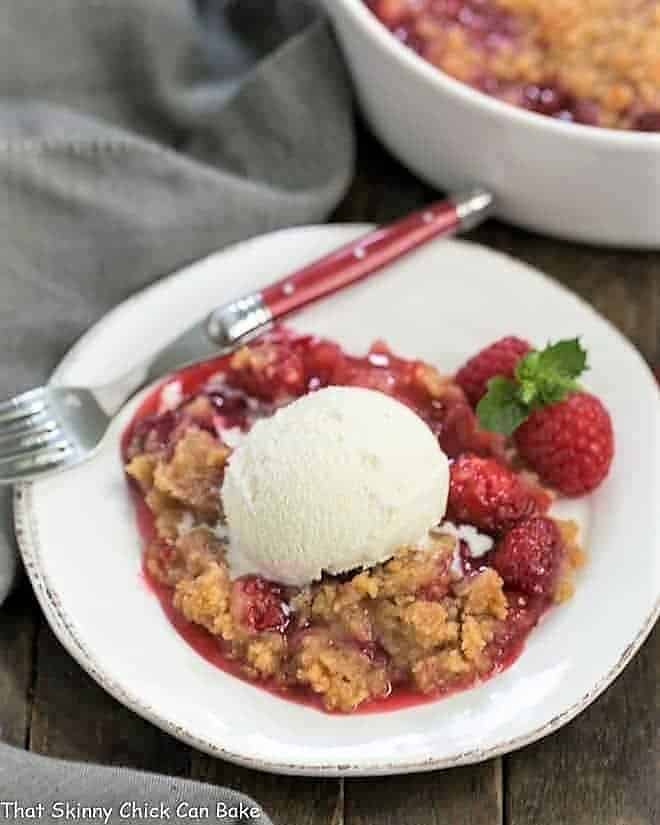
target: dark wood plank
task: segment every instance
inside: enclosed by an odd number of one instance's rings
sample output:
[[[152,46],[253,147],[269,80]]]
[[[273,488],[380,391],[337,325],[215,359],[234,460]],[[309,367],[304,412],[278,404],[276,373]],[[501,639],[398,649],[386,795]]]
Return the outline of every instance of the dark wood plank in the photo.
[[[187,775],[190,762],[190,749],[135,715],[103,691],[80,667],[61,646],[45,622],[38,635],[37,666],[29,745],[31,750],[47,755],[89,762],[135,767],[144,770],[182,776]]]
[[[502,821],[501,760],[492,760],[484,764],[432,773],[367,780],[347,780],[345,791],[345,825],[435,825],[500,825]]]
[[[576,720],[551,737],[509,756],[506,763],[507,788],[506,795],[507,825],[652,825],[660,822],[660,629],[656,628],[652,636],[613,686]]]
[[[28,740],[31,710],[36,630],[39,622],[39,615],[36,601],[28,584],[25,580],[3,606],[0,621],[0,740],[18,747],[25,747]]]
[[[218,785],[229,786],[256,799],[270,815],[275,825],[343,825],[343,783],[338,780],[323,780],[272,775],[239,767],[195,752],[192,758],[190,774],[192,778]]]

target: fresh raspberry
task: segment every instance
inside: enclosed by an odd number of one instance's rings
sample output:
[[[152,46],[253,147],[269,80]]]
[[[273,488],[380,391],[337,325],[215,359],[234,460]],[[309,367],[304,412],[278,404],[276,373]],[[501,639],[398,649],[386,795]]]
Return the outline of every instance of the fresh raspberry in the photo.
[[[257,632],[272,630],[283,632],[289,623],[289,613],[284,598],[284,592],[282,587],[259,576],[250,575],[239,578],[235,581],[232,589],[231,604],[231,610],[235,621],[250,631]]]
[[[593,395],[583,392],[575,392],[562,401],[535,410],[515,431],[514,440],[521,456],[539,475],[544,482],[568,496],[576,496],[590,492],[598,486],[608,473],[614,453],[614,440],[612,424],[609,414],[601,402]]]
[[[486,392],[488,380],[496,376],[501,376],[512,379],[517,362],[532,349],[529,343],[516,337],[510,336],[501,339],[482,350],[466,362],[456,374],[455,380],[462,387],[471,403],[475,405]]]
[[[497,534],[506,530],[522,519],[544,513],[551,503],[550,496],[542,489],[525,480],[492,458],[483,458],[472,455],[464,455],[451,464],[450,487],[447,511],[447,518],[456,523],[469,523],[486,532]]]
[[[545,517],[535,517],[523,520],[506,533],[496,546],[489,559],[490,565],[499,573],[507,587],[517,590],[529,596],[540,596],[549,600],[553,596],[563,552],[563,543],[560,532],[553,519]]]

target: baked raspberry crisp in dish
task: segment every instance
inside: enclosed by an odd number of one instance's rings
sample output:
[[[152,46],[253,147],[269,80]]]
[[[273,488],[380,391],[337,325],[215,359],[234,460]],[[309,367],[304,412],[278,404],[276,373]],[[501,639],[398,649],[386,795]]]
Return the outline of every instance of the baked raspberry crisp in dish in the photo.
[[[548,610],[572,596],[574,572],[584,561],[576,523],[553,518],[550,508],[556,496],[590,493],[607,475],[613,451],[611,419],[599,401],[581,389],[576,380],[587,364],[579,341],[563,341],[538,352],[521,339],[505,338],[474,356],[452,377],[425,363],[396,356],[378,341],[364,358],[348,355],[336,343],[279,328],[233,354],[183,370],[145,400],[123,437],[123,456],[144,542],[144,575],[176,630],[206,659],[226,671],[293,700],[337,712],[389,710],[465,690],[505,669],[520,655],[528,635]]]
[[[660,3],[648,0],[454,0],[364,0],[374,13],[401,41],[443,71],[481,91],[522,108],[568,121],[605,127],[653,132],[660,131]]]

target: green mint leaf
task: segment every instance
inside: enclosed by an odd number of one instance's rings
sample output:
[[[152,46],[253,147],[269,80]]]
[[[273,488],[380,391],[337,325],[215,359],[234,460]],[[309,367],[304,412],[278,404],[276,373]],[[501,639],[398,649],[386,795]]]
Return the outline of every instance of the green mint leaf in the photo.
[[[587,367],[587,354],[578,338],[547,345],[546,349],[530,351],[517,363],[514,380],[499,376],[489,380],[487,392],[477,405],[477,416],[482,427],[488,430],[510,435],[528,416],[532,411],[542,406],[563,400],[569,392],[579,388],[577,379]]]
[[[587,352],[582,347],[578,338],[574,339],[562,340],[545,348],[539,355],[539,367],[542,372],[561,376],[565,379],[577,379],[587,367]]]
[[[544,350],[529,352],[517,365],[515,376],[519,386],[518,397],[522,403],[533,409],[562,400],[569,392],[579,388],[576,379],[587,367],[587,354],[580,344],[579,339],[569,339],[548,345]]]
[[[503,377],[493,377],[488,383],[488,391],[478,403],[476,410],[479,421],[482,427],[487,430],[501,433],[508,436],[523,422],[529,413],[529,408],[519,399],[519,388],[515,382]]]

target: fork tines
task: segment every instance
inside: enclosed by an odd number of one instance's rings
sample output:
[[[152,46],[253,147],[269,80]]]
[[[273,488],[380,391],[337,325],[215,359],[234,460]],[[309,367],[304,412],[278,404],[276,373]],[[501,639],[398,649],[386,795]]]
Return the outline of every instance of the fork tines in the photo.
[[[36,388],[0,404],[0,477],[9,477],[59,463],[74,453],[74,448],[67,438],[49,406],[45,388]]]

